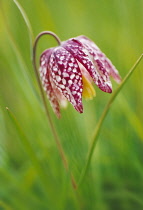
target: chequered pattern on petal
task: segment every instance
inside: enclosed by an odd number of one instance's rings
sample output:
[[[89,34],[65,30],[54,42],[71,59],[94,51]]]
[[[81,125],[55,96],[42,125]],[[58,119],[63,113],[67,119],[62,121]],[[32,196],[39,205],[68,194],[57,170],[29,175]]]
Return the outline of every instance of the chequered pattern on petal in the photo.
[[[101,62],[94,52],[91,47],[86,44],[85,46],[82,42],[83,41],[81,41],[77,39],[71,39],[67,41],[62,43],[62,46],[72,54],[87,70],[93,79],[93,80],[98,87],[103,91],[108,92],[112,92],[112,86],[109,77],[108,73],[105,68],[104,65],[105,64]]]
[[[52,50],[50,49],[48,50],[47,50],[41,55],[40,62],[40,75],[43,87],[46,92],[50,102],[53,109],[53,110],[58,118],[60,118],[60,110],[58,101],[57,96],[57,94],[56,96],[58,89],[56,92],[56,88],[53,81],[51,77],[51,73],[49,69],[49,63],[48,65],[50,54],[51,56],[51,52]]]
[[[112,92],[112,85],[110,81],[110,75],[118,82],[122,81],[118,72],[111,62],[105,55],[96,45],[96,44],[86,37],[84,36],[78,36],[78,37],[70,39],[61,43],[61,45],[57,47],[48,49],[43,52],[40,59],[40,75],[43,87],[46,92],[49,99],[52,107],[54,111],[58,118],[60,117],[60,106],[65,106],[67,99],[71,103],[78,112],[82,113],[83,111],[82,101],[83,87],[83,78],[89,79],[87,80],[91,82],[93,81],[102,91],[110,93]]]
[[[108,58],[104,55],[105,56],[104,60],[106,68],[109,69],[110,74],[109,72],[110,76],[112,76],[114,80],[118,83],[122,82],[121,81],[121,78],[118,71]]]
[[[67,99],[75,108],[78,112],[82,113],[83,112],[82,99],[82,92],[83,88],[82,79],[82,75],[77,62],[76,60],[68,51],[61,47],[56,47],[58,48],[55,48],[49,60],[49,64],[53,80],[56,85],[61,92]]]
[[[99,60],[103,62],[107,71],[108,71],[109,76],[112,76],[116,82],[120,83],[121,82],[121,78],[118,71],[112,63],[106,56],[99,48],[95,43],[86,37],[84,36],[80,36],[78,37],[77,37],[81,42],[92,49],[91,52],[92,54],[93,52],[97,55],[95,56],[98,56]]]

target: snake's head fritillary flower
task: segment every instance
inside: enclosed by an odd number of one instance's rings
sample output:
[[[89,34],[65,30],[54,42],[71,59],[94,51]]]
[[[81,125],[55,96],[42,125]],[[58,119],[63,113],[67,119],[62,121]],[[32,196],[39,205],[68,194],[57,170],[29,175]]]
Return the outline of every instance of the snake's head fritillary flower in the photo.
[[[42,54],[40,60],[40,74],[43,86],[47,94],[53,109],[58,118],[60,117],[60,106],[65,106],[67,101],[69,101],[79,113],[83,113],[82,97],[92,99],[95,95],[95,91],[92,85],[92,81],[103,91],[108,93],[112,93],[112,85],[110,79],[111,75],[115,81],[119,83],[122,80],[118,72],[111,62],[105,55],[97,46],[97,45],[85,36],[77,36],[79,37],[72,38],[66,41],[61,42],[59,46],[45,50]]]

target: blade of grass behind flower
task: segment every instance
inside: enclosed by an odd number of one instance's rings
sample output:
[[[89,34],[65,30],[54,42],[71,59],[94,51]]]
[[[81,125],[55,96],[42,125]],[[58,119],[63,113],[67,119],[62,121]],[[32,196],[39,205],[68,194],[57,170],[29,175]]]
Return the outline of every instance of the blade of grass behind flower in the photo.
[[[30,73],[29,75],[28,67],[24,60],[15,40],[11,32],[5,15],[4,10],[1,3],[1,7],[0,8],[3,19],[3,22],[5,19],[6,33],[7,33],[9,42],[15,55],[21,71],[19,72],[22,73],[22,77],[26,80],[27,83],[25,89],[25,84],[23,84],[20,77],[18,72],[17,72],[15,68],[10,68],[13,70],[13,74],[15,77],[18,84],[22,90],[21,95],[23,95],[24,98],[25,96],[25,101],[28,101],[28,105],[29,103],[31,108],[37,104],[38,106],[37,108],[41,107],[43,108],[42,104],[35,88],[31,82],[34,81]],[[46,149],[39,139],[38,138],[36,139],[40,147],[42,147],[41,149],[46,152]],[[33,96],[31,101],[31,96],[32,95],[28,94],[26,88],[27,88],[31,88],[32,92],[33,93],[35,97],[34,98]],[[3,104],[4,107],[6,105],[4,104]],[[20,69],[18,68],[17,68],[18,70]],[[30,86],[27,87],[27,86],[28,85]],[[38,102],[38,104],[36,103]],[[2,105],[2,103],[0,104]]]
[[[35,90],[31,81],[33,81],[32,77],[32,73],[31,75],[29,70],[28,72],[28,67],[23,58],[21,53],[13,36],[10,30],[7,19],[5,15],[5,11],[4,10],[3,5],[1,2],[1,6],[0,8],[2,16],[3,19],[5,23],[5,27],[8,39],[13,51],[14,51],[16,58],[19,64],[20,68],[23,71],[21,71],[23,75],[22,75],[26,80],[28,83],[30,87],[33,92],[33,93],[36,97],[38,100],[37,93]],[[17,80],[20,86],[24,93],[25,93],[25,88],[19,79],[18,75],[15,70],[14,73],[17,78]],[[30,95],[24,95],[27,97]],[[28,101],[31,102],[31,100]]]
[[[93,133],[93,137],[91,142],[91,146],[90,146],[87,158],[87,160],[83,169],[81,173],[81,175],[79,181],[78,188],[82,182],[86,174],[92,157],[98,138],[102,125],[107,114],[110,109],[110,108],[116,97],[132,74],[142,59],[143,58],[143,54],[141,54],[141,55],[130,70],[122,81],[121,83],[112,95],[109,101],[105,107],[101,116],[95,129]]]
[[[34,37],[31,25],[27,16],[24,10],[18,2],[17,0],[13,0],[14,4],[15,3],[19,10],[21,14],[22,15],[28,29],[30,44],[30,53],[32,56],[32,47],[33,43],[32,45],[34,38]]]
[[[41,167],[41,164],[29,140],[26,136],[24,132],[19,124],[17,120],[11,111],[7,108],[6,108],[8,112],[10,118],[13,124],[13,125],[17,131],[17,133],[18,133],[22,144],[30,159],[36,170],[40,177],[40,180],[43,185],[44,190],[45,190],[47,196],[49,193],[49,189],[53,189],[49,187],[50,183],[49,184],[46,174],[47,173],[43,170],[45,169]]]

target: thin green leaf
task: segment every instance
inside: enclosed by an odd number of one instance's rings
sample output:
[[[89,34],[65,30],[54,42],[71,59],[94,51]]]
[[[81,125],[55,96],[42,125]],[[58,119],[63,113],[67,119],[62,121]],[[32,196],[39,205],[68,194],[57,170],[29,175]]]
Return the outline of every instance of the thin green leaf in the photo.
[[[43,171],[45,170],[41,167],[41,163],[36,154],[33,147],[32,146],[29,140],[22,129],[16,118],[13,113],[9,110],[10,109],[6,107],[7,111],[12,122],[18,134],[19,134],[20,140],[31,161],[40,177],[42,178],[40,179],[47,194],[49,193],[49,183],[47,179],[46,172]]]
[[[15,3],[19,10],[25,22],[28,29],[30,44],[30,51],[31,53],[30,54],[32,55],[32,45],[34,38],[34,37],[31,25],[29,20],[24,10],[17,0],[13,0],[14,4]]]
[[[84,167],[81,173],[81,175],[79,181],[78,187],[79,187],[81,183],[82,183],[87,172],[88,168],[89,167],[93,152],[94,152],[94,149],[97,143],[98,137],[100,133],[101,128],[104,121],[108,112],[109,111],[111,106],[118,94],[126,83],[127,81],[130,77],[136,68],[139,64],[143,57],[143,54],[141,54],[141,55],[130,70],[116,90],[112,95],[109,101],[105,107],[102,114],[96,127],[93,133],[93,137],[91,142],[91,146],[90,146],[86,162]]]

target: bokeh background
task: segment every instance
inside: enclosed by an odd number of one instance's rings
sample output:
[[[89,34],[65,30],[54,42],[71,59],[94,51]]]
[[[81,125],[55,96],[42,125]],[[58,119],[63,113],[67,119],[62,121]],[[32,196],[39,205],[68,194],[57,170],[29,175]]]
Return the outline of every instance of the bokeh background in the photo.
[[[83,182],[77,191],[73,190],[69,175],[64,168],[45,114],[45,110],[42,101],[30,58],[30,51],[28,31],[24,21],[18,9],[12,0],[0,0],[0,209],[27,210],[74,210],[78,209],[87,210],[110,210],[114,209],[119,210],[143,210],[143,204],[143,85],[143,60],[139,65],[116,99],[103,125],[93,157],[88,171]],[[63,40],[83,34],[91,38],[112,61],[119,71],[123,78],[143,51],[143,0],[137,0],[49,0],[18,0],[29,18],[35,38],[40,31],[49,30],[54,32]],[[88,150],[94,130],[104,108],[111,96],[95,87],[97,94],[96,98],[90,101],[83,100],[84,108],[84,114],[77,113],[69,103],[67,110],[62,110],[62,118],[59,120],[55,117],[48,102],[48,106],[55,126],[69,163],[69,167],[78,182],[81,172],[86,160]],[[49,36],[45,36],[40,40],[38,48],[38,56],[44,50],[57,44],[53,38]],[[113,81],[113,91],[119,86]],[[7,106],[11,110],[12,116],[6,109]]]

